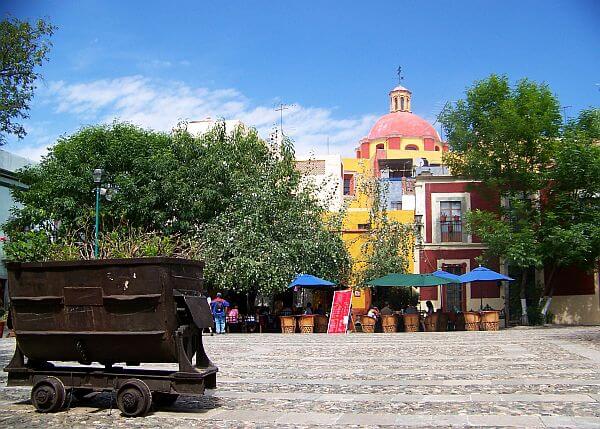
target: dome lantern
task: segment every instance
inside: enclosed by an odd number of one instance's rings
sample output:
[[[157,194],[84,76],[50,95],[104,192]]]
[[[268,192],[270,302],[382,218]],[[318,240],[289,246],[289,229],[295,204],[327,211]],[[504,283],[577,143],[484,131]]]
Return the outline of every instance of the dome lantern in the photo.
[[[399,85],[392,89],[389,94],[390,98],[390,113],[401,112],[411,112],[411,91],[404,87]]]

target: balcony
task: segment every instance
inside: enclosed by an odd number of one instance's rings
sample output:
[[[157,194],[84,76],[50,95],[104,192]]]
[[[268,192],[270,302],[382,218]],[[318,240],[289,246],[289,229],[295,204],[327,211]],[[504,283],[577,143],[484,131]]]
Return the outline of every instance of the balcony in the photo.
[[[454,220],[439,220],[440,242],[466,242],[466,234],[462,219],[456,219]]]

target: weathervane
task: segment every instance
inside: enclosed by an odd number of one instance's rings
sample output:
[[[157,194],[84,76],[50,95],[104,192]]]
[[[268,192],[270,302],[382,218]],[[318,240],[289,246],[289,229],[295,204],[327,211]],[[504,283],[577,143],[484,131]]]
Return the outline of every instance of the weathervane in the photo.
[[[401,82],[404,78],[404,76],[402,74],[402,68],[400,65],[397,69],[398,83],[401,84]]]

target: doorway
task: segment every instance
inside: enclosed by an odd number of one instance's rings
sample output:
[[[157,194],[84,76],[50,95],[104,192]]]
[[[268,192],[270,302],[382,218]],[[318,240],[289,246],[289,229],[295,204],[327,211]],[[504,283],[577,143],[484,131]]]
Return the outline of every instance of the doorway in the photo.
[[[462,283],[452,283],[446,284],[443,288],[444,294],[444,310],[452,312],[464,311],[463,305],[464,299],[464,289]],[[442,270],[456,275],[460,275],[464,274],[464,264],[442,264]]]

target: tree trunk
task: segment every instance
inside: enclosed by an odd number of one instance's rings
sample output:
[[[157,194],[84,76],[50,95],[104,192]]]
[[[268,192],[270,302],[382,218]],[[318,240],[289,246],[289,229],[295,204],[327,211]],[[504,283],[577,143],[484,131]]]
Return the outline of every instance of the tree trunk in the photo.
[[[526,286],[528,274],[528,270],[524,269],[522,273],[521,283],[520,288],[520,293],[521,309],[522,313],[521,320],[522,324],[527,325],[529,324],[528,319],[527,311],[526,294]]]
[[[552,270],[549,276],[549,279],[548,283],[550,287],[548,291],[547,298],[543,308],[542,308],[541,312],[544,317],[545,318],[551,303],[555,287],[554,285],[553,278],[556,271],[556,266],[553,266]]]

